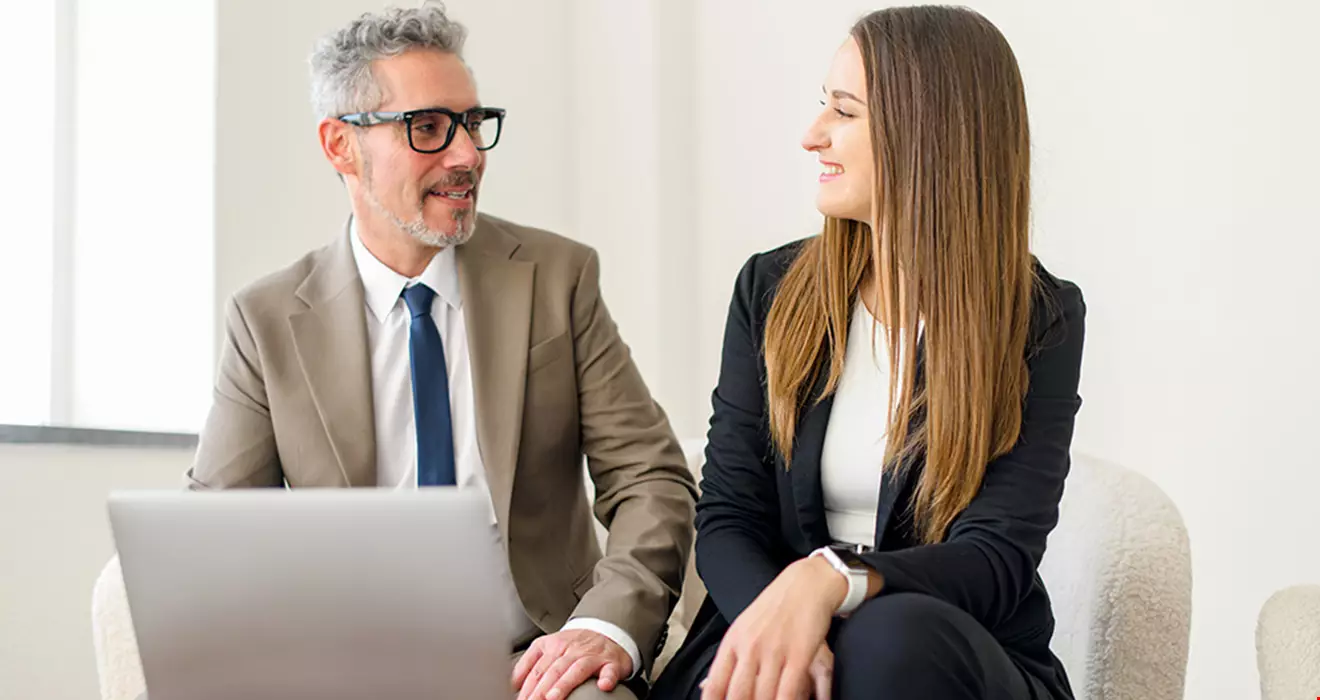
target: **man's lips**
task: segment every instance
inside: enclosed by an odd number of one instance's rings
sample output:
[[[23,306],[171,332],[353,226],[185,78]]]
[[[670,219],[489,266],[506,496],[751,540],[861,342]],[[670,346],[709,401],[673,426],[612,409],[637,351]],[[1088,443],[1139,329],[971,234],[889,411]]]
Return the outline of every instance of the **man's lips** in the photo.
[[[463,200],[471,197],[475,190],[475,185],[464,185],[460,186],[438,187],[428,190],[427,194],[433,196],[454,200]]]

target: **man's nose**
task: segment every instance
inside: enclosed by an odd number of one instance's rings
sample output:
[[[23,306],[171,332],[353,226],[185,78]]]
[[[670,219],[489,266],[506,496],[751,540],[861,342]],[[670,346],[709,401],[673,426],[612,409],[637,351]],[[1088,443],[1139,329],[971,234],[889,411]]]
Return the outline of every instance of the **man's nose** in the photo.
[[[477,148],[466,128],[459,126],[456,130],[453,139],[443,152],[445,167],[449,169],[464,169],[475,170],[480,165],[483,155]]]

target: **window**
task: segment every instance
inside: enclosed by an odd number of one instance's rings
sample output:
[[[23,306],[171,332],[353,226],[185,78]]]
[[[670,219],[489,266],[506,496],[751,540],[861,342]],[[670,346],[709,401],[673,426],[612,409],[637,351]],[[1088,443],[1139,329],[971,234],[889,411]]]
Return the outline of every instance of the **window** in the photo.
[[[24,15],[25,31],[10,33],[17,42],[0,42],[0,53],[23,83],[0,95],[5,113],[31,115],[18,144],[20,167],[6,169],[5,190],[15,202],[5,210],[22,212],[8,221],[0,273],[0,310],[5,318],[6,341],[0,346],[0,422],[143,430],[197,431],[205,417],[214,358],[213,209],[215,122],[215,8],[213,2],[159,0],[50,0],[20,3],[9,11]]]
[[[51,413],[52,272],[54,237],[54,220],[56,101],[56,9],[53,2],[20,2],[6,8],[6,26],[23,30],[6,32],[6,39],[0,42],[0,65],[23,68],[7,71],[6,88],[0,91],[0,113],[6,115],[7,166],[0,169],[0,189],[6,202],[0,228],[4,232],[0,249],[0,322],[4,329],[0,346],[0,423],[44,423]]]

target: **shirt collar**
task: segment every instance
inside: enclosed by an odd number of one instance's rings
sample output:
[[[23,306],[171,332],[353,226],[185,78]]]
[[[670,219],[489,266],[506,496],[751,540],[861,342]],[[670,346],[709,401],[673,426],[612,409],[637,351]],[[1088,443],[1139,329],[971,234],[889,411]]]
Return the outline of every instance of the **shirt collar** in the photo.
[[[455,249],[452,245],[439,251],[417,278],[410,279],[392,270],[373,255],[361,241],[355,217],[350,228],[351,245],[358,270],[363,283],[366,303],[371,312],[379,321],[383,321],[399,300],[404,289],[418,283],[424,284],[435,292],[437,296],[455,310],[462,310],[462,300],[458,283]]]

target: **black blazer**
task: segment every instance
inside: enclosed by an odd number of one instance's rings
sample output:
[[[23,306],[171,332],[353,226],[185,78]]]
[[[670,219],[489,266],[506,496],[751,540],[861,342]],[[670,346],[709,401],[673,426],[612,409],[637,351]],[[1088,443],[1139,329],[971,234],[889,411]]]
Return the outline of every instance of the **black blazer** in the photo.
[[[979,493],[951,525],[944,542],[923,547],[914,531],[908,509],[922,463],[884,472],[878,504],[875,549],[864,560],[884,577],[886,593],[914,592],[933,596],[961,608],[982,624],[1024,670],[1039,679],[1055,698],[1071,698],[1067,677],[1048,646],[1055,625],[1049,599],[1037,571],[1049,534],[1057,522],[1075,416],[1082,403],[1077,393],[1083,344],[1085,305],[1079,288],[1036,267],[1040,282],[1033,301],[1032,331],[1028,349],[1029,380],[1020,439],[1012,451],[989,464]],[[766,401],[766,372],[762,349],[766,317],[780,280],[801,248],[801,241],[751,258],[740,272],[728,315],[719,382],[715,391],[696,526],[697,569],[709,593],[686,641],[657,684],[657,697],[687,697],[704,675],[731,620],[735,619],[788,564],[829,543],[820,476],[821,455],[833,397],[814,404],[820,385],[799,420],[791,470],[786,470],[770,439]]]

